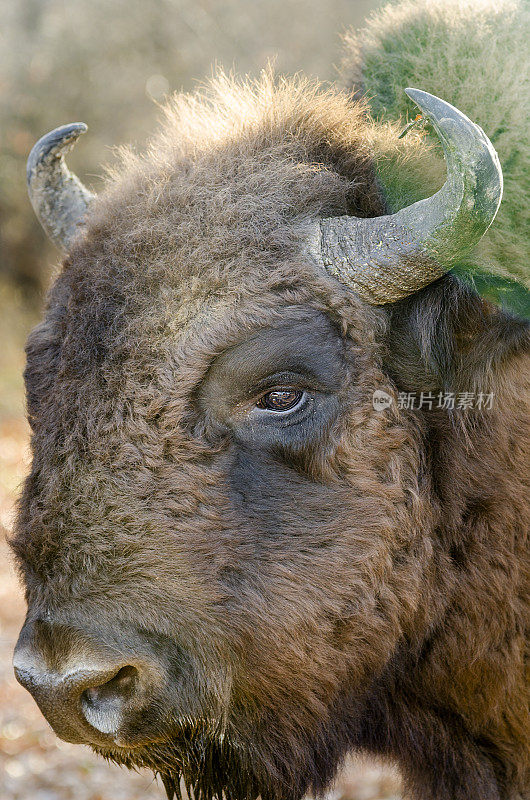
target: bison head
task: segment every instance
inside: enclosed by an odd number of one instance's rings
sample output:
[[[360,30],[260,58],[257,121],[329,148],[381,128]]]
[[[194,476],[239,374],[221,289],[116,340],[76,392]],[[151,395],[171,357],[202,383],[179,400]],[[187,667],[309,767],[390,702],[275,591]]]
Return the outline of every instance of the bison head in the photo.
[[[68,254],[51,292],[46,318],[29,336],[26,380],[34,462],[23,493],[14,547],[26,587],[28,613],[15,654],[15,670],[61,738],[86,743],[119,763],[148,766],[160,774],[171,797],[182,775],[200,798],[298,798],[310,787],[321,790],[352,743],[361,742],[369,692],[402,641],[421,641],[437,601],[433,581],[442,546],[432,534],[439,510],[432,496],[420,421],[390,408],[373,409],[376,390],[395,398],[397,386],[385,351],[392,305],[442,276],[460,252],[478,240],[494,217],[501,196],[501,175],[494,151],[482,131],[449,104],[418,90],[407,90],[437,131],[446,153],[448,178],[438,194],[387,217],[372,172],[369,121],[342,95],[290,82],[275,88],[265,81],[256,89],[222,85],[213,101],[179,99],[170,109],[166,126],[145,157],[128,154],[103,194],[95,199],[65,167],[62,152],[84,129],[80,124],[61,127],[36,144],[28,163],[29,194],[42,223]]]

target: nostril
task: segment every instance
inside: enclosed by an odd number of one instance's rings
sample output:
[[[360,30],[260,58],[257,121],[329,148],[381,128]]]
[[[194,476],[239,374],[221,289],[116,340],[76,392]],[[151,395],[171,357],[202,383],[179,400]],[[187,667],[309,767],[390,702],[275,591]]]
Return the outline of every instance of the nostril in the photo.
[[[137,668],[130,666],[124,666],[111,678],[104,683],[86,688],[81,695],[81,706],[84,716],[91,726],[103,733],[114,733],[119,727],[121,722],[123,706],[135,693],[138,682],[139,674]]]
[[[85,689],[82,695],[82,700],[90,704],[95,704],[118,698],[124,699],[132,695],[138,678],[138,670],[131,666],[124,666],[110,679],[103,684]]]

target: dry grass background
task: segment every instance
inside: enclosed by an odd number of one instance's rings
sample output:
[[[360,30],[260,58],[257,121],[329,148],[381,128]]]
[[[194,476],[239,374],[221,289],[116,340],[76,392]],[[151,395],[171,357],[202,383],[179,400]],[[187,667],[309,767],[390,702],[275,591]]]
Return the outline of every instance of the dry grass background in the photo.
[[[301,69],[325,79],[333,79],[339,44],[337,34],[351,24],[359,24],[367,13],[381,4],[379,0],[241,0],[108,0],[0,0],[0,51],[3,55],[0,70],[0,800],[153,800],[164,795],[149,773],[135,774],[105,763],[84,747],[63,743],[55,737],[28,693],[15,682],[11,665],[12,651],[26,611],[5,538],[12,529],[15,499],[28,465],[28,429],[25,421],[22,380],[24,339],[39,315],[43,291],[58,254],[47,245],[27,200],[25,186],[25,161],[31,145],[46,130],[73,119],[86,119],[92,130],[70,162],[96,189],[101,161],[108,157],[107,147],[131,140],[141,145],[158,115],[157,103],[170,90],[190,88],[217,63],[255,73],[275,55],[278,71],[292,72]],[[398,797],[399,781],[391,771],[382,771],[370,762],[348,764],[328,800],[380,800]]]

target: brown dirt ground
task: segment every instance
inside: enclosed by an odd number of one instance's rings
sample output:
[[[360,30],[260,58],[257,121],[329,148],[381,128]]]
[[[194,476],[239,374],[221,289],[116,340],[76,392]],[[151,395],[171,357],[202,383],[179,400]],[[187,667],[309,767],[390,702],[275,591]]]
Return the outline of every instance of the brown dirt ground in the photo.
[[[24,617],[24,602],[5,539],[12,528],[15,498],[28,465],[28,429],[23,417],[21,374],[23,366],[22,343],[33,319],[19,298],[9,295],[0,287],[0,437],[0,800],[161,800],[164,794],[149,772],[137,774],[106,763],[86,747],[64,743],[57,739],[28,693],[15,682],[11,665],[12,651]],[[326,800],[399,800],[399,780],[392,771],[381,769],[370,761],[351,762],[346,767]]]

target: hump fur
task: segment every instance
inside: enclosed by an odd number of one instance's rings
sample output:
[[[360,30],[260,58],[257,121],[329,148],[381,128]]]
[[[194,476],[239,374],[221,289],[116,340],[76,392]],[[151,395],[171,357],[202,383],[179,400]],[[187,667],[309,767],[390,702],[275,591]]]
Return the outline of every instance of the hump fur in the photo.
[[[484,129],[499,153],[505,179],[504,199],[496,220],[478,250],[478,260],[496,275],[514,278],[530,288],[528,239],[527,235],[530,206],[530,145],[528,43],[530,39],[530,4],[524,0],[405,0],[398,3],[391,3],[372,15],[364,29],[358,32],[350,31],[345,38],[345,53],[342,67],[343,81],[356,96],[367,96],[373,117],[382,121],[411,120],[418,111],[402,89],[414,86],[438,95],[459,108]],[[395,165],[384,159],[380,162],[378,172],[392,211],[437,189],[444,171],[440,151],[436,147],[417,161],[409,159],[405,175],[395,170]]]

